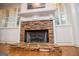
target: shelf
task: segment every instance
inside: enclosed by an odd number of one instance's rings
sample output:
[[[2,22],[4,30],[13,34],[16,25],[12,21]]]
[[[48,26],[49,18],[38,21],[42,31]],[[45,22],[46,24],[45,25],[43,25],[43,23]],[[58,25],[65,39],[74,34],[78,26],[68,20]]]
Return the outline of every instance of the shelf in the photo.
[[[26,17],[30,17],[34,15],[45,15],[52,14],[56,11],[52,9],[43,9],[41,10],[32,10],[34,11],[31,10],[24,12],[19,13],[19,16]]]

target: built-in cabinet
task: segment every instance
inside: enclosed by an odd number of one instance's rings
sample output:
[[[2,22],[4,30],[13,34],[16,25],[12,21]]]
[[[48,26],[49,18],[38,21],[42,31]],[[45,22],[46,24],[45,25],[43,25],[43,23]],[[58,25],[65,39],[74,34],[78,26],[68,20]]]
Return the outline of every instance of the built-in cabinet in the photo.
[[[18,20],[18,8],[11,8],[9,9],[0,9],[0,27],[3,28],[7,28],[5,27],[11,28],[18,27],[19,23],[18,22],[19,18]]]

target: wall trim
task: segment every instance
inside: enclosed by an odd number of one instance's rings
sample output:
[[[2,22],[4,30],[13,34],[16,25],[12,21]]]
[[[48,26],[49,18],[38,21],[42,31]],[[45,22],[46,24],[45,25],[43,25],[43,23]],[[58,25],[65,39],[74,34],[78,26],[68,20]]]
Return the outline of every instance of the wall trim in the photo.
[[[19,29],[19,27],[0,27],[0,29]]]
[[[0,42],[0,43],[5,44],[20,44],[17,42],[9,41],[11,42],[7,41],[9,42]]]
[[[53,45],[64,46],[70,46],[79,47],[79,45],[71,43],[56,43]]]
[[[56,25],[56,27],[72,27],[72,24],[66,24],[64,25]]]
[[[79,47],[79,45],[70,43],[55,43],[52,45],[61,46],[68,46]],[[15,42],[11,41],[7,41],[9,42],[0,42],[0,43],[5,44],[19,44],[21,42],[17,42],[13,41]]]
[[[71,43],[55,43],[55,45],[62,46],[75,46],[75,44]]]

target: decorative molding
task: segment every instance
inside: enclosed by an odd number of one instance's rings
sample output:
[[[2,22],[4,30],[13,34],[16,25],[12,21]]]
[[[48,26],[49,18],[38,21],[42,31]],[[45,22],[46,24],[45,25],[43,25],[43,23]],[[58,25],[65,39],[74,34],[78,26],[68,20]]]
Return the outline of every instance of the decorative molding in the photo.
[[[72,24],[66,24],[64,25],[56,25],[56,27],[72,27]]]
[[[70,46],[79,47],[79,45],[70,43],[55,43],[52,45],[61,46]],[[7,41],[9,42],[4,41],[2,42],[0,42],[0,43],[7,44],[19,44],[19,42]]]
[[[26,17],[28,18],[22,17],[21,19],[22,23],[24,21],[33,21],[46,20],[55,20],[55,17],[53,15],[49,14],[47,15],[42,15],[44,16],[37,15],[33,15],[30,17]]]
[[[61,46],[74,46],[76,45],[71,42],[57,42],[54,44]]]
[[[79,45],[75,44],[75,47],[79,47]]]
[[[5,42],[7,41],[4,41],[0,42],[0,43],[9,44],[18,44],[18,42],[17,42],[13,41],[15,42],[11,41],[9,41]]]
[[[45,15],[52,14],[56,11],[55,10],[49,9],[46,9],[42,10],[38,10],[28,11],[27,13],[27,11],[23,13],[19,13],[19,16],[24,17],[31,17],[33,15]]]
[[[55,19],[53,15],[49,14],[51,15],[45,16],[34,15],[32,18],[34,20],[50,20],[48,19],[54,20]]]
[[[53,45],[64,46],[70,46],[79,47],[79,45],[75,44],[71,42],[65,42],[61,43],[63,42],[59,43],[61,42],[57,42]]]
[[[0,27],[0,29],[19,29],[19,27]]]

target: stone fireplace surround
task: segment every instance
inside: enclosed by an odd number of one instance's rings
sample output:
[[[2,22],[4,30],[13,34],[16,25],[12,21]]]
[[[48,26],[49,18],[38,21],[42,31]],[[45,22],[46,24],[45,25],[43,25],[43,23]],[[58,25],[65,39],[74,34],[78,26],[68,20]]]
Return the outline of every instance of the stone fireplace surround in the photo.
[[[21,39],[20,37],[20,43],[23,43],[25,39],[25,31],[32,30],[48,30],[48,43],[54,43],[54,37],[53,33],[54,35],[53,30],[53,20],[40,20],[36,21],[25,21],[21,23],[21,37],[20,35]]]

